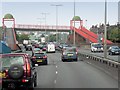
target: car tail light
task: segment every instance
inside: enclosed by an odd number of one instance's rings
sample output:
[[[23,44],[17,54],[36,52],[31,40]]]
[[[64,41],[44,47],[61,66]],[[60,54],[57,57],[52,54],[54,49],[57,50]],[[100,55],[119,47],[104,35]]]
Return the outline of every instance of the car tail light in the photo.
[[[24,83],[29,81],[30,80],[22,79],[23,84]]]
[[[31,57],[34,59],[36,59],[36,56]]]
[[[30,64],[28,62],[26,67],[27,69],[27,76],[30,76],[31,74]]]
[[[43,56],[44,59],[48,58],[46,57],[48,56]]]
[[[63,56],[64,55],[67,53],[63,52]]]
[[[76,48],[76,54],[78,54],[78,48]]]
[[[8,74],[8,70],[5,70],[6,76],[7,78]]]
[[[78,52],[75,53],[78,54]]]

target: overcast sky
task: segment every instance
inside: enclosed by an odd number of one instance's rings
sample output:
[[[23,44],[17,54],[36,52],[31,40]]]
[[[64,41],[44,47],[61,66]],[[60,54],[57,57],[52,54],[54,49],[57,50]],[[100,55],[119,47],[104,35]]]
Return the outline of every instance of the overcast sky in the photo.
[[[73,2],[74,0],[66,0],[66,2],[63,2],[63,0],[58,0],[58,2],[55,2],[55,0],[49,0],[49,3],[48,0],[33,0],[29,1],[29,0],[24,1],[22,0],[19,2],[16,0],[11,0],[11,2],[7,2],[10,0],[2,0],[2,3],[0,3],[0,8],[2,8],[0,13],[1,17],[0,15],[1,21],[5,14],[9,13],[13,15],[16,21],[16,24],[45,24],[45,16],[40,13],[48,13],[46,16],[46,24],[49,25],[56,25],[56,8],[53,6],[50,5],[55,4],[60,4],[63,6],[59,6],[58,9],[58,25],[66,26],[70,26],[70,20],[73,18],[74,14],[74,4]],[[80,2],[80,0],[76,0],[76,4],[75,15],[80,17],[84,22],[84,26],[85,26],[88,28],[92,26],[97,24],[104,23],[104,0],[102,0],[102,2],[99,1],[101,0],[94,1],[96,0],[91,0],[91,2],[87,0]],[[116,24],[118,21],[118,0],[115,0],[113,3],[112,0],[108,0],[107,7],[107,22],[109,22],[111,24]],[[0,27],[2,24],[2,20],[0,23]],[[87,23],[86,21],[87,19]]]

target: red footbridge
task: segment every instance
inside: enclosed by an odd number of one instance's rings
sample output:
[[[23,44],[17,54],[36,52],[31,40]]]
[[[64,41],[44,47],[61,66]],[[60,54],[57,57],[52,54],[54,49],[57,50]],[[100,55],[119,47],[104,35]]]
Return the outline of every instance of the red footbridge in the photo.
[[[85,39],[86,40],[90,41],[88,42],[97,43],[98,41],[98,35],[92,32],[85,28],[81,22],[80,20],[80,27],[78,28],[74,28],[73,23],[70,23],[70,26],[59,26],[45,25],[33,25],[19,24],[13,24],[15,25],[11,28],[8,29],[10,30],[6,30],[6,32],[7,40],[6,40],[8,44],[11,48],[12,50],[16,50],[17,46],[16,45],[17,40],[16,39],[16,31],[34,31],[32,32],[37,31],[46,31],[44,30],[51,32],[56,32],[57,29],[59,33],[60,32],[71,32],[72,30],[72,33],[74,29],[77,35],[78,36],[79,36]],[[107,44],[112,44],[112,42],[108,40],[107,41],[106,40]],[[104,39],[103,37],[102,41],[102,43]],[[3,27],[5,26],[3,23]],[[74,37],[70,38],[73,39],[73,38]]]
[[[50,26],[46,25],[48,26],[42,25],[28,25],[16,24],[15,26],[15,30],[22,31],[45,31],[45,30],[50,32],[55,31],[56,31],[57,28],[58,32],[71,32],[69,31],[74,30],[74,27],[68,26],[56,26],[58,27],[54,26]],[[75,32],[79,35],[83,37],[93,43],[97,43],[98,42],[97,38],[98,40],[98,35],[88,30],[84,27],[83,26],[80,28],[75,28]],[[113,43],[111,41],[107,40],[107,43],[109,44]]]

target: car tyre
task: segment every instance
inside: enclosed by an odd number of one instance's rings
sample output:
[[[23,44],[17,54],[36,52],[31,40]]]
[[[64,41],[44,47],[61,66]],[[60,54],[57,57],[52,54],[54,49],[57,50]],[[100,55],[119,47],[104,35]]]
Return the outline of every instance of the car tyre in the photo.
[[[113,55],[112,51],[111,53],[110,51],[110,55]]]
[[[63,62],[66,62],[64,61],[66,60],[62,59]]]
[[[43,64],[46,65],[48,65],[48,61],[46,59]]]
[[[76,61],[78,61],[77,57],[74,61],[78,62]]]

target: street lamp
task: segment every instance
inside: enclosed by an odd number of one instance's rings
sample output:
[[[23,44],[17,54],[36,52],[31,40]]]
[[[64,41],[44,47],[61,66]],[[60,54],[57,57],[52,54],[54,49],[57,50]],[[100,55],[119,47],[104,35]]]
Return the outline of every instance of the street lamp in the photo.
[[[105,23],[104,36],[104,58],[107,58],[107,41],[106,43],[107,35],[107,29],[106,25],[107,17],[107,4],[106,0],[105,1]]]
[[[38,18],[36,19],[40,21],[37,22],[39,22],[38,26],[40,24],[41,26],[42,21],[41,20],[45,19],[43,18]]]
[[[44,17],[45,21],[45,27],[46,25],[46,16],[50,13],[42,13],[40,14],[45,15],[45,19]],[[46,26],[45,28],[45,36],[46,34]]]
[[[50,6],[55,6],[56,8],[56,43],[58,40],[58,35],[57,37],[58,29],[57,30],[58,23],[58,7],[63,5],[59,4],[53,4]]]
[[[74,19],[73,17],[74,21],[74,31],[73,40],[73,44],[75,47],[75,38],[76,40],[75,35],[75,0],[74,1]]]

